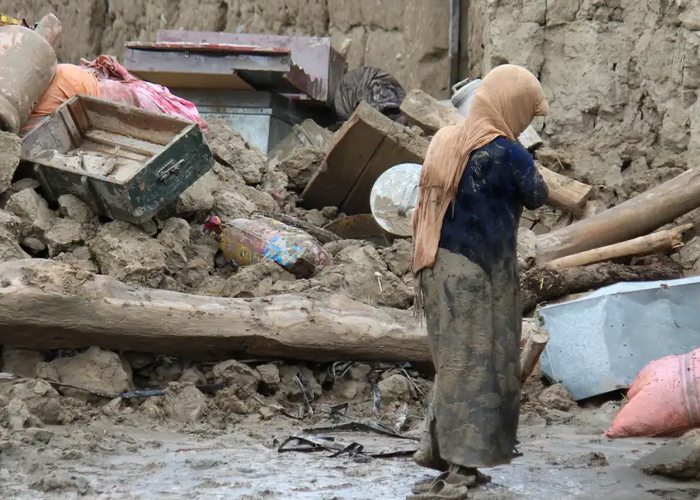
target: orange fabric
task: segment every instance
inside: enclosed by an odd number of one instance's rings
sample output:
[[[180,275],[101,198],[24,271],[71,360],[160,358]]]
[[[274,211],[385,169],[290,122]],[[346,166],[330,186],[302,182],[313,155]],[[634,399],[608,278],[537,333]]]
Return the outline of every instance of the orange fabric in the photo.
[[[604,435],[609,438],[670,436],[677,435],[700,426],[700,395],[698,391],[700,383],[700,349],[681,355],[672,355],[653,361],[640,371],[627,393],[627,402],[616,416]]]
[[[444,216],[454,197],[471,152],[488,144],[500,136],[515,141],[536,116],[545,116],[548,111],[548,105],[540,84],[536,77],[523,67],[512,65],[501,65],[489,72],[478,88],[473,100],[468,118],[461,125],[441,128],[430,143],[422,169],[417,204],[412,219],[414,244],[413,273],[434,265]]]
[[[68,64],[59,64],[52,82],[35,107],[30,116],[32,118],[51,114],[57,108],[68,99],[78,94],[83,94],[95,97],[101,97],[100,88],[97,79],[92,72],[79,66]]]

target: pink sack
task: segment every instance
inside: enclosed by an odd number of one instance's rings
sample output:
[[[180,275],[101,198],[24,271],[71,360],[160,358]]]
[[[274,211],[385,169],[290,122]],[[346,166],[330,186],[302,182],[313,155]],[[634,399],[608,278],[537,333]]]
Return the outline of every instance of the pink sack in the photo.
[[[632,384],[627,394],[628,401],[616,416],[605,435],[610,438],[635,437],[649,437],[679,435],[693,428],[700,427],[700,348],[685,355],[672,355],[653,361],[642,369]]]
[[[177,116],[183,119],[197,123],[206,135],[209,131],[206,123],[201,117],[195,105],[191,102],[171,94],[169,90],[162,86],[141,80],[131,74],[112,56],[101,55],[94,61],[81,60],[81,66],[94,69],[97,73],[103,91],[111,92],[116,98],[111,100],[125,103],[135,97],[138,107],[147,110]],[[117,82],[129,87],[131,94],[127,91],[113,84],[105,84],[105,80]],[[108,99],[111,97],[103,96]]]

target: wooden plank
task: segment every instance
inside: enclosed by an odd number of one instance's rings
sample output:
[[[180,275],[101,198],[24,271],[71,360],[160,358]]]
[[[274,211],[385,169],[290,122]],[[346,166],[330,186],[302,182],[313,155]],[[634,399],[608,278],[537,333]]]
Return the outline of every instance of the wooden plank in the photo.
[[[429,135],[434,135],[441,127],[452,125],[459,125],[464,121],[464,117],[454,108],[441,103],[436,99],[421,90],[416,89],[408,93],[401,106],[401,110],[407,118],[410,125],[414,125],[419,127]]]
[[[363,102],[348,121],[339,130],[324,163],[314,175],[302,194],[304,207],[321,209],[327,206],[343,206],[352,192],[348,208],[361,211],[346,212],[347,215],[369,212],[369,197],[372,185],[385,170],[399,163],[405,158],[422,164],[429,142],[383,115],[369,105]],[[379,148],[386,139],[390,149],[379,154]],[[363,174],[369,166],[367,173]],[[395,147],[390,144],[395,142]]]
[[[85,137],[89,140],[95,142],[112,146],[117,146],[128,151],[151,157],[161,153],[165,147],[137,139],[106,131],[93,129],[86,132]]]
[[[386,136],[373,156],[367,164],[339,210],[346,214],[371,214],[370,197],[372,188],[377,179],[388,169],[398,164],[405,163],[422,163],[424,159],[423,155],[408,149],[390,136]]]

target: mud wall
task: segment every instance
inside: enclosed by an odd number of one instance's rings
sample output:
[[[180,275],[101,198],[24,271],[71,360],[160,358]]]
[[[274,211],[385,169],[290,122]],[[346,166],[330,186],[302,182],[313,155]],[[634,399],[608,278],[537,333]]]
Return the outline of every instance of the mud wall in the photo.
[[[125,41],[133,40],[152,41],[158,29],[175,29],[328,36],[332,36],[335,46],[345,54],[351,67],[374,64],[394,74],[407,88],[420,87],[440,97],[447,96],[447,49],[449,8],[446,0],[403,0],[399,1],[375,0],[72,0],[0,0],[0,12],[34,21],[48,12],[53,12],[62,20],[65,30],[57,52],[63,62],[78,62],[80,57],[91,57],[101,53],[120,55]]]
[[[525,65],[540,77],[550,103],[550,116],[539,124],[553,146],[564,151],[573,164],[572,174],[598,186],[609,201],[634,194],[671,177],[686,168],[698,166],[697,153],[700,146],[700,105],[696,102],[700,81],[700,1],[689,0],[472,0],[470,10],[468,66],[472,75],[480,75],[498,63],[509,62]]]

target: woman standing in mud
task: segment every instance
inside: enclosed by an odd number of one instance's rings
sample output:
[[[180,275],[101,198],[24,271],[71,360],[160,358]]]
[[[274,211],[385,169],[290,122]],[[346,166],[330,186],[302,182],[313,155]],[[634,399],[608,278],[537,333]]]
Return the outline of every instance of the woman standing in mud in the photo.
[[[535,117],[547,115],[548,106],[539,81],[526,69],[513,65],[502,65],[491,71],[483,80],[475,95],[468,119],[461,125],[441,129],[431,142],[422,171],[418,202],[413,216],[414,248],[413,269],[416,276],[417,310],[424,312],[437,376],[431,398],[424,436],[414,459],[419,465],[444,472],[434,480],[418,483],[409,499],[467,499],[467,489],[491,479],[476,470],[480,467],[492,467],[510,462],[515,448],[520,402],[519,351],[521,324],[516,248],[518,226],[523,206],[534,210],[546,202],[548,190],[529,152],[516,140]]]

